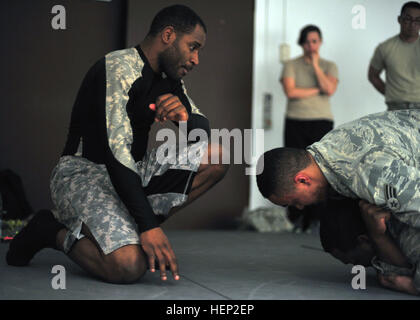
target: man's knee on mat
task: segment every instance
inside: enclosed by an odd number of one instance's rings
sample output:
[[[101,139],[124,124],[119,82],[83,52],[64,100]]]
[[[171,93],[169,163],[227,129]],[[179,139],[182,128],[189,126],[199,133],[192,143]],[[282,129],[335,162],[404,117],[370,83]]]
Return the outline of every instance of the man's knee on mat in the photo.
[[[146,273],[147,269],[147,264],[146,259],[144,255],[141,251],[139,246],[135,245],[127,245],[111,253],[105,257],[105,280],[114,283],[118,283],[123,284],[132,283],[138,280]]]

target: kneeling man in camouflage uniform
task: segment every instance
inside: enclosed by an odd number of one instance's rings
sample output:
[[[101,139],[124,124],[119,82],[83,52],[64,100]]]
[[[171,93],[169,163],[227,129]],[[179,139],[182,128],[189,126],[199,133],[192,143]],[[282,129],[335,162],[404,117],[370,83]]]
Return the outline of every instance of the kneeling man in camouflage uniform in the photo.
[[[301,208],[314,203],[327,203],[332,199],[349,198],[361,200],[360,206],[365,218],[366,226],[378,257],[375,261],[375,265],[382,270],[381,283],[385,283],[392,278],[388,270],[399,270],[406,275],[409,268],[413,282],[413,287],[420,292],[420,280],[417,261],[412,269],[404,254],[403,249],[389,239],[384,223],[377,223],[378,219],[383,222],[391,217],[415,230],[420,230],[420,110],[400,110],[369,115],[340,126],[329,133],[320,141],[313,144],[305,150],[279,148],[266,152],[258,165],[264,161],[264,172],[257,176],[257,184],[262,195],[277,205]],[[398,268],[389,268],[390,264]],[[394,287],[399,285],[394,283]]]

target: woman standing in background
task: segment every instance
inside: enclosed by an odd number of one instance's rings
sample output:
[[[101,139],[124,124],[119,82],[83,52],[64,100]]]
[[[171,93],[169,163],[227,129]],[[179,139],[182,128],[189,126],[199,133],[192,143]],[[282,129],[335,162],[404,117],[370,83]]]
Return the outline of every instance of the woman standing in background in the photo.
[[[322,34],[320,29],[314,25],[308,25],[301,30],[298,44],[303,48],[303,55],[286,62],[280,79],[285,93],[288,99],[285,123],[285,147],[304,149],[313,143],[319,140],[333,128],[333,117],[330,104],[330,98],[336,91],[338,80],[338,69],[334,62],[323,59],[320,56],[319,51],[322,44]],[[309,207],[302,210],[296,210],[296,208],[289,208],[289,218],[296,223],[300,223],[303,231],[307,229],[313,221],[319,220],[319,216],[317,207]]]

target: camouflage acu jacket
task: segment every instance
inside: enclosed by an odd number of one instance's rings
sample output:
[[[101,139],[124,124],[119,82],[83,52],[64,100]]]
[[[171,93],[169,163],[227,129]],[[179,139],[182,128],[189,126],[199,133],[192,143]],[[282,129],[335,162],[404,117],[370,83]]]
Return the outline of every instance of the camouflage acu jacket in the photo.
[[[388,230],[398,243],[401,249],[413,265],[412,269],[406,270],[385,264],[377,259],[373,259],[373,266],[383,273],[389,272],[413,276],[416,288],[420,289],[420,149],[420,110],[401,110],[372,114],[340,126],[329,133],[320,141],[309,146],[308,150],[315,160],[332,188],[340,194],[346,197],[363,199],[371,203],[388,209],[392,214],[392,218],[388,222]]]

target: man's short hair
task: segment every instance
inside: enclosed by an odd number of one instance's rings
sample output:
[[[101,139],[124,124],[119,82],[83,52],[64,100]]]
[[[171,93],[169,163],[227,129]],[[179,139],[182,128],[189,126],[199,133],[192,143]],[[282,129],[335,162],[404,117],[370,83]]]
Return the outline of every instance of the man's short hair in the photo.
[[[322,40],[322,33],[319,27],[318,27],[314,25],[307,25],[300,31],[300,35],[298,41],[298,43],[301,47],[306,42],[308,33],[311,32],[317,32],[321,40]]]
[[[332,252],[333,249],[337,249],[343,252],[346,252],[354,248],[358,245],[358,235],[367,234],[367,231],[361,215],[360,209],[358,204],[359,200],[347,198],[342,200],[329,200],[320,215],[320,238],[322,246],[326,252]]]
[[[276,193],[279,193],[285,195],[294,190],[294,186],[293,179],[296,174],[310,165],[311,161],[310,157],[307,151],[302,149],[288,148],[277,148],[266,152],[258,159],[257,167],[264,165],[263,166],[263,172],[256,177],[258,187],[262,195],[267,198]]]
[[[190,33],[193,31],[197,24],[201,26],[206,33],[207,33],[206,27],[203,21],[193,10],[186,6],[182,5],[174,5],[165,8],[158,12],[152,21],[148,35],[155,36],[165,28],[172,25],[176,32],[185,33]]]
[[[420,2],[415,1],[411,1],[406,3],[402,6],[401,12],[401,16],[404,12],[404,11],[410,8],[412,8],[419,9],[420,11]]]

